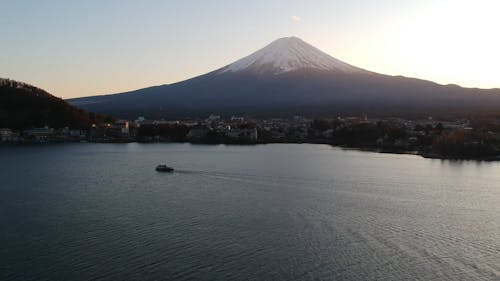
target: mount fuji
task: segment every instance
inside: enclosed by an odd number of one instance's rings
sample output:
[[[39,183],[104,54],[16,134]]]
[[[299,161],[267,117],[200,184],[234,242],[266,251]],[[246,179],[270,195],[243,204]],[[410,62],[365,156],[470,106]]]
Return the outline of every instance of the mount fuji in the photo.
[[[359,114],[364,113],[386,115],[425,114],[482,111],[496,111],[500,103],[500,89],[487,90],[463,88],[455,85],[441,85],[428,81],[398,76],[389,76],[365,70],[341,61],[325,53],[296,37],[280,38],[252,54],[224,67],[203,75],[177,83],[146,88],[124,93],[67,100],[72,104],[86,110],[128,118],[143,116],[154,118],[165,117],[169,118],[200,117],[211,113],[226,114],[249,114],[269,117],[299,114],[321,116],[343,114]]]

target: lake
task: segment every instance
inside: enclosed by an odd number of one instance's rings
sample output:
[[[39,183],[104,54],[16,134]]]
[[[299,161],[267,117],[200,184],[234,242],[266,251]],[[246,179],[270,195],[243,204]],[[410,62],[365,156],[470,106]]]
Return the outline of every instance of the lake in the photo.
[[[246,146],[172,144],[94,144],[90,143],[0,147],[0,280],[465,280],[500,280],[500,163],[425,159],[418,156],[383,154],[340,149],[325,145],[299,144],[278,144]],[[155,165],[165,163],[177,169],[173,174],[155,172]]]

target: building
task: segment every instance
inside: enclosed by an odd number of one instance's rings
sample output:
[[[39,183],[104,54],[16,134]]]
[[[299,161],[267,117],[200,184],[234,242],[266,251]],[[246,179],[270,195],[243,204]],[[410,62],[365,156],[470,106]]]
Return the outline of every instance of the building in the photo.
[[[119,120],[114,123],[114,127],[116,127],[121,130],[120,131],[122,135],[129,135],[129,122],[126,120]]]
[[[125,120],[119,120],[114,123],[107,126],[105,134],[106,137],[114,139],[127,139],[130,137],[129,122]]]
[[[221,117],[218,115],[211,114],[205,121],[206,123],[210,123],[217,122],[221,120]]]
[[[10,142],[12,138],[13,134],[12,130],[7,128],[0,128],[0,142]]]
[[[245,118],[243,117],[236,116],[232,116],[230,119],[231,122],[238,123],[243,123],[245,120]]]
[[[41,128],[37,128],[26,130],[23,133],[26,138],[31,141],[42,142],[47,142],[50,140],[54,133],[54,129],[48,127],[45,127]]]

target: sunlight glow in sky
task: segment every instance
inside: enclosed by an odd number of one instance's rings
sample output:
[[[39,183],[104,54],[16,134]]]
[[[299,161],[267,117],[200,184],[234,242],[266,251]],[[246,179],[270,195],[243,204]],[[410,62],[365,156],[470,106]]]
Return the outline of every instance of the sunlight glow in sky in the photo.
[[[4,0],[0,12],[0,76],[30,83],[45,89],[55,95],[64,98],[121,92],[156,85],[177,82],[219,68],[253,52],[280,37],[297,36],[333,56],[353,65],[380,73],[421,78],[444,84],[456,84],[469,87],[500,88],[500,44],[498,12],[500,8],[499,0],[424,0],[420,1],[398,0],[369,1],[365,0],[336,1],[322,0],[265,0],[247,1],[225,0],[203,1],[190,0],[176,1],[146,0],[142,1],[122,0]]]

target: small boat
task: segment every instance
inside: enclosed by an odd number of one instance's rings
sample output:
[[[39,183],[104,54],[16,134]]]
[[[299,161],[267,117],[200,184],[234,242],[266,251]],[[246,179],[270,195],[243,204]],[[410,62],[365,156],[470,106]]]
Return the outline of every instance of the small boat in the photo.
[[[161,172],[173,172],[174,170],[173,168],[165,165],[159,165],[156,167],[156,171]]]

